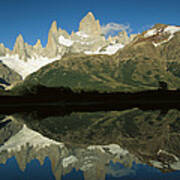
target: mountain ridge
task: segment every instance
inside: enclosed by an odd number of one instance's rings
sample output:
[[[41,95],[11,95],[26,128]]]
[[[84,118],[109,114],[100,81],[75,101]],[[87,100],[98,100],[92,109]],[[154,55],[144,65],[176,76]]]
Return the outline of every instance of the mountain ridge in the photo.
[[[14,47],[12,51],[4,47],[3,43],[0,48],[0,56],[6,56],[7,54],[11,56],[14,55],[18,55],[21,60],[27,61],[27,60],[37,56],[41,56],[51,58],[53,58],[59,55],[59,56],[63,56],[69,49],[68,47],[70,47],[71,51],[77,53],[86,51],[82,49],[82,50],[78,51],[78,48],[80,48],[80,45],[87,46],[86,50],[90,51],[95,52],[101,47],[108,45],[112,43],[112,39],[109,40],[104,37],[99,20],[96,20],[95,17],[92,12],[90,12],[80,21],[79,25],[79,29],[76,33],[69,34],[64,30],[60,28],[58,29],[56,21],[53,21],[49,30],[48,37],[48,41],[45,47],[41,47],[42,46],[39,42],[39,40],[37,40],[37,41],[40,46],[40,49],[41,50],[37,51],[37,46],[36,44],[32,46],[27,43],[24,42],[23,37],[21,34],[19,34],[14,45]],[[124,34],[126,40],[129,41],[129,38],[127,34]],[[114,39],[121,41],[120,37],[116,36]],[[71,41],[72,45],[68,45],[67,41]],[[93,47],[88,45],[93,44]],[[61,38],[62,35],[64,39]],[[95,41],[96,43],[92,42]],[[86,40],[87,37],[87,42]]]
[[[66,56],[61,59],[43,67],[38,71],[32,74],[25,79],[24,84],[40,84],[49,87],[65,87],[73,89],[71,90],[79,89],[89,91],[121,92],[132,92],[150,90],[159,88],[159,82],[163,82],[166,83],[169,90],[176,90],[180,88],[180,73],[176,67],[180,67],[179,60],[180,55],[179,51],[180,37],[179,27],[170,27],[168,26],[160,33],[149,35],[155,29],[152,29],[143,34],[139,35],[134,40],[111,56],[102,54],[94,55],[75,54]],[[154,45],[156,39],[160,45]],[[164,36],[165,34],[165,38],[159,39],[159,37]],[[170,29],[170,32],[166,29]]]
[[[23,38],[20,34],[16,41],[13,51],[13,55],[7,54],[7,57],[3,58],[1,62],[22,75],[25,80],[23,84],[38,83],[41,85],[49,87],[65,87],[73,89],[71,90],[78,89],[89,91],[102,91],[102,89],[107,92],[116,91],[126,91],[130,92],[157,89],[159,85],[159,82],[165,82],[168,86],[168,90],[174,90],[180,88],[180,72],[177,67],[180,67],[179,59],[180,55],[180,51],[179,47],[180,43],[180,26],[173,26],[162,24],[157,24],[141,34],[128,36],[126,31],[119,32],[117,36],[107,38],[102,34],[102,30],[99,22],[92,13],[88,13],[81,21],[79,27],[79,31],[69,34],[64,30],[60,28],[58,29],[56,21],[52,23],[48,36],[48,41],[46,46],[44,49],[39,39],[33,47],[24,42]],[[6,51],[1,50],[0,52],[5,53]],[[20,61],[19,57],[23,58]]]

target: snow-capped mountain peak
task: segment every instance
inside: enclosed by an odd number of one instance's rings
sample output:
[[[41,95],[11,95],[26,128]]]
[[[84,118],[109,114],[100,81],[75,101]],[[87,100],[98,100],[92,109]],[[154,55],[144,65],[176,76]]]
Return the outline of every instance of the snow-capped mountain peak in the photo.
[[[156,47],[170,41],[173,38],[175,34],[176,33],[180,31],[180,27],[178,26],[162,25],[155,25],[154,27],[146,32],[145,31],[144,38],[153,38],[152,43],[155,47]]]

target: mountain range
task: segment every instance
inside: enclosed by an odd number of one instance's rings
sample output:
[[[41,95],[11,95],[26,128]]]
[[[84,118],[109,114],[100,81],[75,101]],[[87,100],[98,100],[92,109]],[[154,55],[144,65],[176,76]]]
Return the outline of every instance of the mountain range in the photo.
[[[33,58],[37,59],[43,57],[53,58],[58,56],[61,57],[66,53],[81,53],[83,52],[87,54],[92,54],[100,52],[100,49],[107,46],[116,44],[115,48],[111,47],[111,51],[106,53],[114,53],[117,48],[126,44],[132,40],[136,35],[131,35],[129,38],[128,35],[125,31],[121,32],[118,36],[112,37],[111,36],[107,39],[106,39],[99,22],[99,20],[96,20],[93,14],[90,11],[81,21],[79,25],[79,32],[73,32],[69,34],[64,30],[60,28],[58,29],[56,21],[53,22],[49,31],[48,38],[47,46],[43,48],[40,39],[38,39],[36,45],[32,46],[24,42],[23,38],[21,34],[17,37],[13,50],[11,52],[9,49],[5,48],[3,44],[0,45],[0,56],[8,56],[18,55],[19,59],[27,61],[29,59]]]
[[[5,66],[19,74],[21,78],[17,77],[13,82],[8,81],[9,84],[17,84],[12,86],[15,91],[23,88],[28,89],[32,86],[41,85],[49,87],[68,87],[75,91],[77,90],[109,92],[130,92],[159,89],[160,82],[164,82],[169,90],[176,90],[180,88],[180,72],[178,67],[180,66],[179,60],[180,56],[180,26],[176,26],[161,24],[156,24],[150,29],[140,34],[133,34],[129,35],[126,31],[119,32],[117,36],[106,38],[102,30],[99,20],[96,20],[93,14],[90,11],[81,21],[79,27],[79,31],[69,34],[64,30],[60,28],[58,30],[55,20],[52,24],[48,36],[48,41],[46,47],[42,47],[40,39],[33,47],[24,42],[22,35],[17,36],[16,42],[12,51],[6,48],[1,43],[0,48],[1,63]],[[0,82],[2,87],[6,86],[2,82],[7,81],[0,74],[0,78],[4,80]]]

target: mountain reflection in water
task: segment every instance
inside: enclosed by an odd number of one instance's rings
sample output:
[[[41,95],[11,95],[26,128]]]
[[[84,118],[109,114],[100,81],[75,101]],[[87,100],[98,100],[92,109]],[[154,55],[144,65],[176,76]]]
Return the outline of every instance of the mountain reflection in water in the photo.
[[[158,110],[149,110],[145,111],[135,108],[121,111],[93,112],[75,112],[66,114],[60,110],[50,114],[37,111],[20,113],[16,113],[9,115],[0,115],[0,177],[4,180],[22,180],[26,179],[53,180],[130,180],[162,180],[180,180],[180,110],[172,109],[166,111]]]

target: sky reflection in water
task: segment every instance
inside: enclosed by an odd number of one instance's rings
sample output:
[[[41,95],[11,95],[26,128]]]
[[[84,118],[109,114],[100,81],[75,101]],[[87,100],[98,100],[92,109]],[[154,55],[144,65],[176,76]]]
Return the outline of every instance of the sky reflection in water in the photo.
[[[127,168],[123,166],[123,165],[119,163],[115,163],[115,165],[112,161],[109,163],[108,170],[110,172],[107,172],[105,180],[157,180],[155,179],[162,180],[179,180],[180,176],[180,171],[176,171],[167,173],[162,173],[159,169],[146,165],[133,163],[133,165],[131,168]],[[0,164],[0,175],[1,179],[6,180],[32,180],[36,179],[41,180],[55,180],[51,167],[51,163],[48,157],[44,160],[44,164],[41,166],[38,160],[35,159],[26,165],[25,172],[21,171],[15,158],[16,157],[12,157],[7,160],[6,164]],[[72,169],[71,172],[65,175],[62,175],[61,180],[84,180],[83,172],[81,170],[77,171],[74,169]]]

